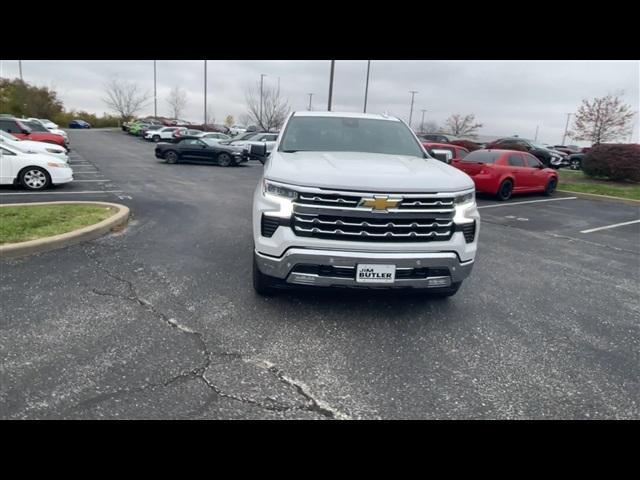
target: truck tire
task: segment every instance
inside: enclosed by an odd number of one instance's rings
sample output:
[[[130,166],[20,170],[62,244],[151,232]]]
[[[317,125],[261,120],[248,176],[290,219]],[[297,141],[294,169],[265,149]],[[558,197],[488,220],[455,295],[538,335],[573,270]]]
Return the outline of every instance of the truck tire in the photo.
[[[259,295],[266,296],[270,296],[274,294],[275,290],[273,286],[275,282],[273,278],[264,274],[259,270],[256,259],[254,253],[253,264],[253,285],[254,289]]]

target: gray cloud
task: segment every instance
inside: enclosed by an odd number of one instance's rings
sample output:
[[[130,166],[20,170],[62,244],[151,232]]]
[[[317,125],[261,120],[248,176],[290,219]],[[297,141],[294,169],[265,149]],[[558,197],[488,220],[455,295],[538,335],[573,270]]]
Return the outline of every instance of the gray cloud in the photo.
[[[478,120],[484,124],[480,134],[533,136],[539,126],[538,140],[554,143],[561,141],[567,112],[574,112],[583,98],[590,98],[621,90],[625,90],[625,99],[637,112],[640,102],[640,61],[372,61],[368,106],[368,112],[383,112],[409,119],[410,90],[417,90],[413,121],[415,127],[420,120],[421,109],[427,109],[426,119],[442,123],[451,113],[475,113]],[[293,109],[304,110],[308,103],[308,93],[312,92],[314,110],[327,109],[329,61],[208,61],[208,101],[219,123],[228,114],[238,117],[245,112],[244,90],[259,81],[260,73],[268,74],[264,82],[274,87],[280,78],[281,91],[289,99]],[[106,110],[102,100],[104,82],[115,76],[135,82],[153,92],[153,61],[139,61],[23,61],[23,74],[26,81],[55,88],[67,107],[101,113]],[[163,61],[157,61],[158,81],[158,114],[167,115],[169,110],[165,99],[173,86],[178,85],[187,91],[187,108],[184,115],[188,120],[201,121],[203,114],[203,61]],[[363,107],[366,61],[336,61],[333,110],[361,111]],[[16,60],[2,60],[0,64],[0,77],[18,77],[18,65]],[[637,116],[632,140],[637,142],[640,123]],[[144,113],[153,113],[152,101]]]

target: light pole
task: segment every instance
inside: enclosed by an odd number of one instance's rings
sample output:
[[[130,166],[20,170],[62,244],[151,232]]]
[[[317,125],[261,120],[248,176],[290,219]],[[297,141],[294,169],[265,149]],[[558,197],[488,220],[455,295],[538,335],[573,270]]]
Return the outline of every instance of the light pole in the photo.
[[[367,108],[368,88],[369,84],[370,68],[371,61],[369,59],[367,62],[367,71],[366,80],[365,93],[364,104],[364,108],[363,112],[366,113]]]
[[[422,109],[421,112],[422,110],[421,128],[420,126],[421,132],[421,133],[425,134],[424,129],[424,120],[426,109]]]
[[[416,93],[419,93],[416,91],[409,91],[411,94],[411,103],[409,121],[409,126],[411,129],[412,116],[414,101],[414,97]]]
[[[260,128],[264,129],[263,124],[262,116],[263,108],[263,80],[265,76],[268,76],[265,74],[261,74],[260,87]]]
[[[571,113],[567,113],[567,120],[566,122],[565,129],[563,137],[561,144],[564,145],[568,129],[569,122],[570,116],[573,114]]]
[[[154,118],[158,119],[157,118],[157,79],[156,64],[156,60],[154,60]]]
[[[329,87],[328,104],[328,108],[327,106],[328,111],[331,111],[332,103],[332,98],[333,84],[334,76],[335,60],[331,60],[330,81]]]
[[[203,122],[204,127],[204,131],[206,131],[207,130],[206,125],[207,127],[207,60],[204,60],[204,124]]]
[[[539,129],[539,125],[537,125],[536,128],[534,139],[535,142],[537,142],[538,133]]]
[[[20,60],[18,61],[19,65],[19,72],[21,81],[23,81],[22,65],[22,61]]]
[[[312,95],[313,97],[314,93],[309,93],[306,95],[309,95],[309,101],[308,110],[311,111],[312,109]]]

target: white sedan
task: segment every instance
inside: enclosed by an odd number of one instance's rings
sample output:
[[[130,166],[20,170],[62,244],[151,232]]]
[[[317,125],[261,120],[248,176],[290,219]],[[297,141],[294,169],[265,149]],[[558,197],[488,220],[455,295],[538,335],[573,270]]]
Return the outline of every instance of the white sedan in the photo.
[[[67,183],[73,181],[73,171],[66,162],[59,161],[47,154],[31,153],[25,153],[10,146],[3,142],[0,146],[0,184],[7,185],[18,184],[30,190],[42,190],[53,185]]]
[[[66,149],[57,145],[44,142],[25,140],[20,139],[7,132],[0,130],[0,145],[4,144],[26,153],[34,153],[47,154],[69,164],[69,158]]]

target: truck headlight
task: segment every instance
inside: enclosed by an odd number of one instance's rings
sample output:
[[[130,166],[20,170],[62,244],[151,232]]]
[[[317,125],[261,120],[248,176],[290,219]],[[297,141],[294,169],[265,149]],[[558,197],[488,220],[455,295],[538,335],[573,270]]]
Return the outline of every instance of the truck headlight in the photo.
[[[297,198],[297,192],[293,190],[271,182],[265,179],[263,182],[263,193],[293,200]]]
[[[456,196],[454,202],[456,206],[461,206],[463,205],[475,203],[475,191],[473,191],[460,195]]]

